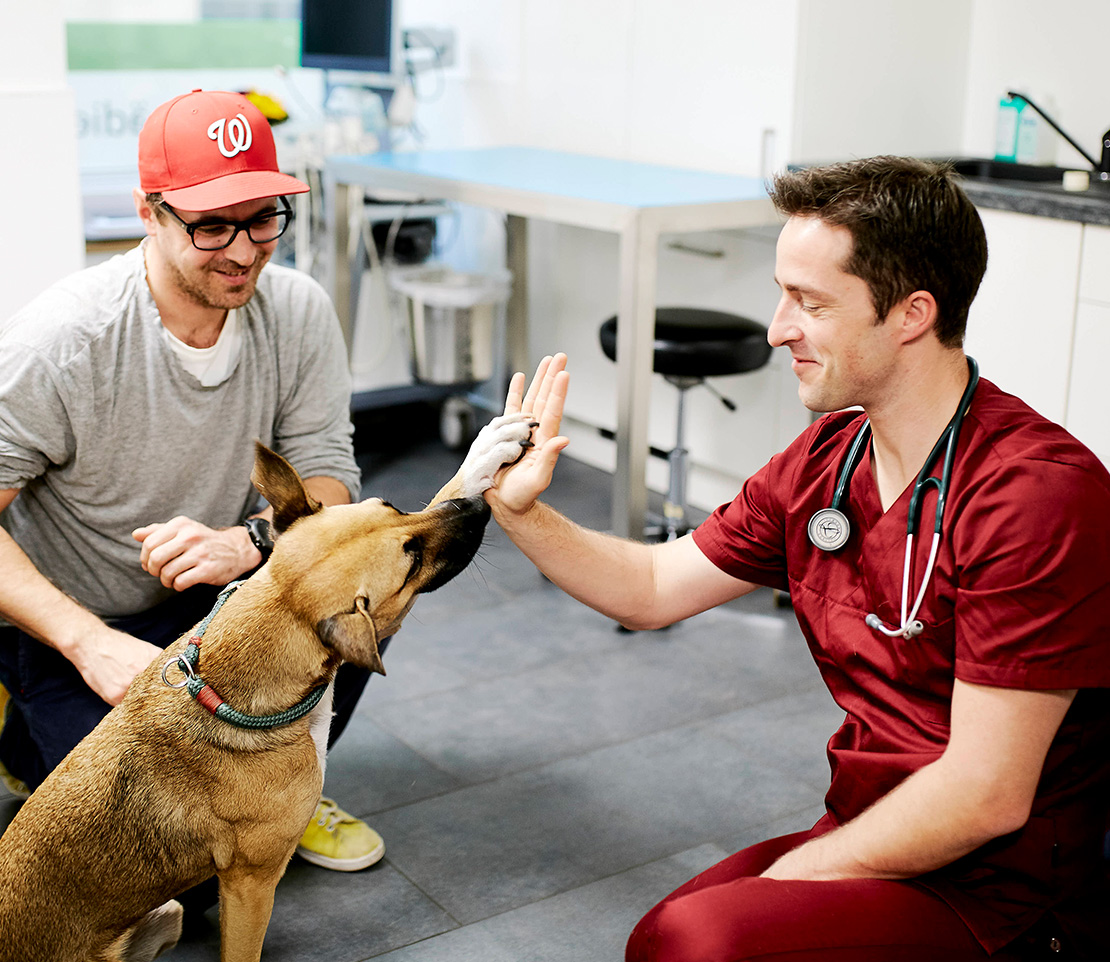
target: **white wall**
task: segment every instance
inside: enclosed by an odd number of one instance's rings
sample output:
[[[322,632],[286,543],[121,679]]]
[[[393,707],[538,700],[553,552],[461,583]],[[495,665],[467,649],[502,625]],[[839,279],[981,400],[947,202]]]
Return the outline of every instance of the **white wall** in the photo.
[[[65,43],[64,24],[58,0],[41,0],[37,3],[7,3],[0,14],[0,163],[0,181],[6,185],[4,215],[0,219],[0,323],[51,282],[83,266],[83,237],[81,227],[81,203],[77,171],[74,101],[65,81]]]
[[[1100,136],[1110,128],[1110,88],[1106,72],[1106,39],[1110,34],[1110,5],[1103,0],[1063,0],[1049,5],[1042,0],[974,0],[972,10],[964,141],[965,151],[980,156],[993,156],[997,103],[1007,87],[1023,87],[1096,161],[1100,156]],[[1084,168],[1083,158],[1063,140],[1057,138],[1056,164]]]
[[[917,156],[946,156],[960,152],[969,59],[970,22],[973,5],[966,0],[930,0],[929,4],[893,3],[888,0],[803,0],[799,24],[799,78],[790,161],[812,163],[893,152]]]
[[[159,0],[155,3],[145,0],[63,0],[63,12],[66,20],[150,22],[154,21],[177,22],[187,22],[198,18],[201,0]]]
[[[438,99],[420,103],[419,120],[428,134],[425,147],[510,143],[736,173],[760,174],[763,129],[777,128],[780,140],[787,138],[794,86],[788,79],[793,71],[796,3],[767,4],[750,0],[689,0],[679,8],[670,0],[561,0],[490,0],[464,5],[446,0],[403,0],[403,23],[453,25],[459,37],[458,64],[447,71],[446,87],[422,76],[419,90]]]

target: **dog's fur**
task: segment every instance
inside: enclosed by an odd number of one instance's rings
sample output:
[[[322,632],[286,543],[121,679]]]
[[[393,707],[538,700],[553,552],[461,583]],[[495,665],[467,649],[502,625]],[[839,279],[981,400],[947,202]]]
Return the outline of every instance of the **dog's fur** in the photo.
[[[274,890],[320,798],[331,691],[310,714],[284,727],[247,731],[217,719],[181,689],[170,688],[161,679],[164,661],[184,651],[187,634],[134,680],[126,697],[31,795],[0,840],[0,959],[9,962],[131,962],[152,959],[178,940],[182,909],[172,897],[216,874],[219,878],[222,962],[257,962],[272,908]],[[282,712],[331,679],[344,659],[383,673],[377,642],[396,632],[418,594],[439,587],[468,565],[479,546],[490,511],[481,496],[501,464],[517,459],[530,434],[530,422],[517,416],[498,419],[482,432],[460,470],[424,512],[406,514],[377,499],[324,509],[313,500],[289,464],[259,444],[252,479],[273,508],[278,536],[271,560],[229,597],[204,633],[197,672],[234,708],[254,716]]]

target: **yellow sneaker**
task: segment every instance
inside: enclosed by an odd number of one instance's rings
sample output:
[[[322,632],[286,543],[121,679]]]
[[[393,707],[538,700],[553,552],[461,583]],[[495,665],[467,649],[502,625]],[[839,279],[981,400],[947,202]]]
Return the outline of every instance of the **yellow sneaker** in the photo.
[[[305,860],[325,868],[340,871],[357,871],[376,863],[384,856],[385,848],[383,838],[365,823],[339,808],[333,800],[323,796],[295,852]]]
[[[11,775],[0,762],[0,780],[11,795],[19,799],[24,800],[30,796],[30,789],[23,781]],[[7,719],[9,710],[10,696],[6,689],[0,686],[0,730],[1,732]]]

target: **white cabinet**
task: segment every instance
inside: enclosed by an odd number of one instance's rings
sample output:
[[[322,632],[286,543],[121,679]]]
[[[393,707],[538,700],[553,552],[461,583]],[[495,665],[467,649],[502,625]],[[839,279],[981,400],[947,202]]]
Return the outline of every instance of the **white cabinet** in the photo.
[[[994,210],[980,210],[989,244],[988,270],[970,313],[965,348],[979,362],[983,376],[1026,401],[1041,414],[1063,425],[1110,467],[1110,419],[1107,415],[1107,380],[1105,358],[1110,356],[1110,228]]]
[[[1110,228],[1088,225],[1085,229],[1079,281],[1071,375],[1065,426],[1091,449],[1105,464],[1110,465],[1110,419],[1108,415],[1106,359],[1110,354]]]
[[[964,349],[979,362],[982,375],[1009,393],[1015,394],[1044,416],[1063,425],[1068,409],[1079,263],[1084,229],[1081,223],[993,210],[980,210],[988,241],[988,268],[969,316]]]

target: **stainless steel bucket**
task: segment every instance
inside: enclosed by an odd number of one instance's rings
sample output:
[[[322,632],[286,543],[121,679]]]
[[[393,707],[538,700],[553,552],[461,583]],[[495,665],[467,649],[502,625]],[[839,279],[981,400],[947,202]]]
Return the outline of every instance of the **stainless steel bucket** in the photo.
[[[495,353],[495,338],[502,327],[501,321],[511,286],[511,274],[507,271],[490,274],[463,273],[442,265],[424,265],[418,268],[393,272],[389,284],[405,299],[411,336],[413,371],[417,381],[433,384],[456,384],[481,382],[492,376]]]

